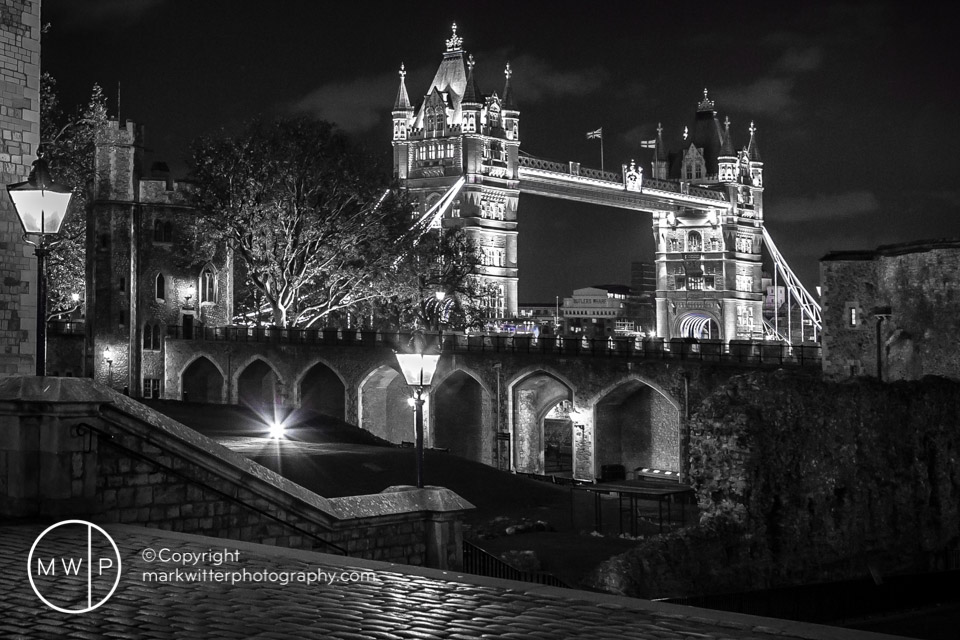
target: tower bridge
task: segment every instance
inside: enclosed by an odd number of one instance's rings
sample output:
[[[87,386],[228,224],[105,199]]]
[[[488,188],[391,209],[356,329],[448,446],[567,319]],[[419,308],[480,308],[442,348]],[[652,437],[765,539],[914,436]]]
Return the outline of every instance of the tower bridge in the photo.
[[[792,343],[816,339],[821,329],[819,304],[802,286],[764,228],[763,167],[752,122],[746,146],[736,150],[728,117],[722,125],[706,89],[698,105],[692,127],[685,127],[682,139],[672,146],[665,144],[661,126],[654,141],[648,176],[632,159],[619,173],[586,168],[575,162],[559,163],[520,154],[520,111],[513,94],[513,71],[507,62],[502,92],[481,93],[476,80],[474,56],[466,54],[455,24],[439,67],[421,102],[411,103],[402,65],[399,88],[392,112],[395,175],[421,205],[420,220],[432,228],[463,228],[481,252],[480,278],[488,289],[488,314],[494,318],[516,317],[518,301],[519,196],[523,193],[650,213],[656,246],[657,292],[657,335],[666,338],[688,337],[724,340],[777,338]],[[787,290],[787,308],[796,303],[803,317],[799,340],[768,325],[763,316],[762,251],[771,254],[777,275]]]

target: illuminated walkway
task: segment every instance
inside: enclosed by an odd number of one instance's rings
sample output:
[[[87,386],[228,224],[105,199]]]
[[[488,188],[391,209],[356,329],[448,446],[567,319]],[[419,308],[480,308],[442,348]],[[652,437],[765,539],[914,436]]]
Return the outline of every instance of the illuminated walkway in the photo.
[[[61,614],[46,608],[32,591],[26,573],[26,560],[32,542],[44,527],[39,525],[0,526],[0,638],[224,638],[303,639],[336,638],[356,640],[513,638],[663,639],[871,639],[892,637],[844,629],[726,613],[436,571],[125,526],[106,526],[119,548],[124,567],[117,591],[100,608],[85,614]],[[216,566],[210,561],[181,569],[262,572],[341,572],[346,568],[373,573],[374,581],[318,585],[241,582],[237,584],[206,582],[156,584],[143,581],[143,572],[175,570],[176,564],[148,563],[141,557],[145,549],[176,551],[239,550],[238,559]],[[65,540],[60,542],[64,554],[76,553]]]

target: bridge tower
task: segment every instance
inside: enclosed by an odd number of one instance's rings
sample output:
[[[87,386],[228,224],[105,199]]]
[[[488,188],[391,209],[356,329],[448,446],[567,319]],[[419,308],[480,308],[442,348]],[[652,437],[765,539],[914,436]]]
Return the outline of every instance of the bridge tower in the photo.
[[[441,63],[419,106],[415,107],[410,101],[405,82],[405,70],[401,65],[399,89],[392,113],[393,127],[394,174],[418,203],[422,216],[463,178],[463,185],[449,207],[440,210],[433,226],[437,228],[463,228],[481,251],[481,278],[486,289],[488,314],[492,318],[514,317],[517,313],[517,211],[520,189],[518,173],[519,111],[514,103],[509,62],[506,66],[503,93],[485,95],[479,90],[474,72],[475,60],[462,49],[463,42],[454,23]]]
[[[658,335],[667,338],[693,337],[704,339],[764,339],[762,308],[763,293],[761,280],[763,231],[762,182],[763,166],[755,137],[756,129],[751,122],[749,143],[741,151],[735,151],[729,119],[721,126],[712,101],[705,90],[703,100],[699,103],[692,131],[685,126],[680,153],[667,153],[659,127],[651,169],[654,180],[679,180],[681,193],[689,193],[691,188],[716,190],[724,193],[725,207],[680,207],[675,211],[653,213],[658,283],[656,300]]]

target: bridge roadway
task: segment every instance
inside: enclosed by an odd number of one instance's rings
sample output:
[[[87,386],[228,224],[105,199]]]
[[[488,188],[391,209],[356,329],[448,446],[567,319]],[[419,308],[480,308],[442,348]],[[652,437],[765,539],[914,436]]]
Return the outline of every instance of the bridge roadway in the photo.
[[[728,211],[733,208],[723,193],[704,188],[692,187],[675,182],[650,179],[643,179],[641,191],[627,190],[621,174],[580,167],[577,163],[563,163],[522,156],[519,159],[518,173],[521,193],[567,199],[594,204],[633,210],[675,212],[683,207],[695,209]]]
[[[459,455],[505,469],[542,474],[548,469],[586,480],[598,478],[606,465],[621,465],[627,470],[653,468],[685,475],[686,439],[683,417],[732,376],[752,368],[797,368],[819,373],[819,347],[794,347],[792,353],[780,344],[665,343],[655,339],[641,343],[631,340],[534,339],[446,334],[440,364],[425,405],[425,436],[427,445],[447,449]],[[164,346],[164,398],[309,409],[346,420],[394,443],[413,440],[413,419],[407,401],[410,393],[396,364],[395,351],[409,342],[407,334],[260,328],[211,328],[186,338],[173,326]]]

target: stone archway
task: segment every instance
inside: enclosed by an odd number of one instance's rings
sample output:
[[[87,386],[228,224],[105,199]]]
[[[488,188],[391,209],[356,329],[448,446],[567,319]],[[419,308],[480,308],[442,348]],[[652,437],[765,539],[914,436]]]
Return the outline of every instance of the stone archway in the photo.
[[[279,404],[279,394],[281,383],[278,375],[272,366],[262,359],[256,358],[241,371],[237,378],[237,392],[238,404],[246,405],[257,411],[270,409]]]
[[[545,453],[544,422],[548,414],[561,402],[573,400],[573,388],[557,376],[542,370],[538,370],[528,374],[510,386],[512,403],[511,423],[513,436],[513,458],[516,471],[526,473],[545,474]]]
[[[414,414],[408,402],[411,395],[402,375],[396,370],[383,364],[365,376],[358,388],[358,422],[360,427],[383,439],[396,444],[415,441],[414,424]]]
[[[602,393],[594,406],[595,462],[595,474],[600,477],[604,466],[621,464],[628,477],[642,467],[680,473],[680,410],[677,404],[657,389],[639,379],[633,378],[620,383]]]
[[[222,403],[224,399],[224,376],[213,362],[205,356],[200,356],[194,360],[186,367],[181,375],[181,397],[183,401],[214,403]]]
[[[492,458],[493,438],[493,428],[486,427],[490,422],[490,395],[473,375],[457,369],[432,388],[430,394],[433,405],[433,446],[448,450],[453,454],[475,461],[490,463]]]
[[[684,313],[676,318],[674,336],[684,338],[707,339],[711,339],[715,340],[723,338],[722,333],[721,326],[717,318],[711,313],[700,310]]]
[[[330,416],[342,421],[345,417],[346,392],[344,383],[334,370],[322,362],[317,362],[307,370],[300,380],[299,385],[299,392],[300,408],[313,411],[319,414]]]

